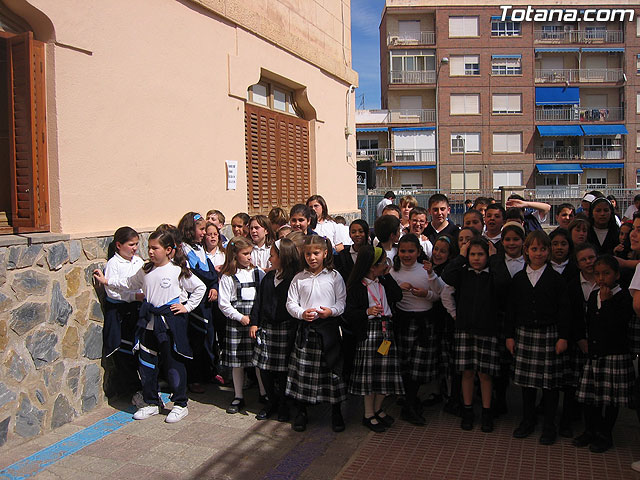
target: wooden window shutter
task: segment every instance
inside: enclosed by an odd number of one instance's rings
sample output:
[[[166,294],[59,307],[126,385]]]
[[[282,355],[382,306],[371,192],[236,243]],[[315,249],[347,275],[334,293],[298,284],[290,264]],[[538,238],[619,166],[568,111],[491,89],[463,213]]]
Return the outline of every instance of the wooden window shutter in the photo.
[[[33,32],[28,32],[8,38],[7,42],[10,129],[10,165],[12,206],[11,221],[15,231],[48,231],[50,226],[49,217],[49,209],[46,126],[44,64],[44,44],[33,39]]]
[[[245,137],[248,192],[248,208],[250,214],[265,213],[275,206],[280,206],[287,210],[296,203],[304,203],[310,194],[309,127],[308,121],[253,105],[247,104],[245,108]]]

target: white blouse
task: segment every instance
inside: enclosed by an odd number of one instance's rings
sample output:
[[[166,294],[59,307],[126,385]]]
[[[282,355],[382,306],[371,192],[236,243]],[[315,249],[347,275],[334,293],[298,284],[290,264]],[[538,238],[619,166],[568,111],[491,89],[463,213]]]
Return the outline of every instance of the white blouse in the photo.
[[[325,268],[319,274],[314,274],[306,270],[298,273],[293,279],[288,292],[286,307],[289,313],[296,318],[301,319],[305,310],[312,308],[319,309],[320,307],[331,308],[333,318],[339,316],[344,312],[346,301],[346,288],[341,275],[335,270],[329,270]]]
[[[218,248],[217,248],[215,252],[215,253],[206,252],[208,259],[210,259],[214,267],[219,266],[224,264],[226,257],[225,253],[220,250],[222,249]]]
[[[390,273],[399,285],[403,283],[409,283],[414,287],[428,290],[428,295],[425,297],[417,297],[410,292],[403,290],[403,299],[395,305],[403,311],[427,311],[431,309],[434,302],[440,299],[440,295],[431,286],[429,280],[429,276],[427,272],[420,263],[417,262],[413,265],[408,267],[402,264],[399,271],[392,269]],[[435,274],[431,274],[435,277]]]
[[[387,301],[385,289],[384,287],[377,278],[373,280],[364,277],[363,281],[367,289],[368,301],[368,307],[374,307],[380,305],[383,307],[383,312],[379,316],[385,316],[390,317],[392,314],[390,307]],[[369,320],[377,316],[372,315],[368,315]]]
[[[221,311],[226,317],[232,320],[240,321],[244,315],[232,306],[232,302],[237,300],[237,286],[232,276],[226,274],[221,276],[219,283],[219,291],[218,304]],[[253,267],[246,269],[238,269],[235,275],[240,283],[250,283],[254,281]],[[247,288],[242,288],[241,292],[242,300],[254,300],[257,289],[252,286]],[[261,281],[265,274],[260,268],[259,271],[259,280]]]
[[[319,220],[314,230],[317,234],[321,236],[329,239],[334,247],[341,242],[341,240],[338,234],[337,224],[331,220],[325,220],[321,222]]]
[[[144,261],[139,257],[134,255],[130,261],[125,259],[117,253],[107,262],[103,275],[108,279],[114,279],[114,282],[118,282],[121,279],[133,276],[142,268]],[[107,285],[105,291],[108,297],[112,299],[127,302],[131,302],[135,301],[135,294],[143,291],[140,289],[130,289],[122,287],[111,286]]]
[[[262,247],[254,244],[251,254],[252,263],[257,267],[263,270],[269,269],[272,266],[269,260],[271,247],[265,243]]]

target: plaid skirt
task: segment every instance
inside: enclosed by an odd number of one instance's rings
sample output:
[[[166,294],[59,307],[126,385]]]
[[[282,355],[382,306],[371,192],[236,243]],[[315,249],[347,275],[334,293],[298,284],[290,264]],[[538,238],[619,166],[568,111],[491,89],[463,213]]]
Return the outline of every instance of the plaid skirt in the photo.
[[[373,393],[382,394],[404,394],[404,390],[397,355],[397,346],[391,328],[391,320],[387,318],[387,333],[385,337],[382,330],[382,320],[378,318],[368,319],[367,338],[357,343],[353,370],[349,382],[348,391],[354,395],[368,395]],[[387,355],[381,355],[377,350],[385,338],[391,342],[391,346]]]
[[[588,358],[584,366],[576,395],[579,402],[596,406],[605,405],[619,407],[630,406],[635,375],[631,354],[619,354],[617,355],[608,355],[596,358]]]
[[[456,330],[455,335],[455,364],[457,372],[462,372],[466,370],[474,371],[494,376],[498,375],[500,368],[500,359],[498,347],[498,340],[496,336],[485,336],[477,335],[461,330]]]
[[[255,341],[250,336],[250,325],[243,326],[240,322],[233,320],[227,319],[225,334],[225,342],[222,354],[222,365],[229,367],[249,367],[253,366],[252,358]]]
[[[640,355],[640,317],[634,314],[631,319],[629,323],[628,333],[629,341],[630,351],[632,355]]]
[[[322,349],[322,337],[313,330],[309,330],[306,342],[304,340],[304,328],[298,328],[294,345],[290,356],[285,394],[293,399],[311,404],[326,402],[334,404],[344,401],[346,397],[346,387],[341,377],[330,369],[325,362]]]
[[[442,329],[436,335],[436,347],[437,369],[437,374],[445,378],[451,376],[455,371],[455,359],[454,348],[455,342],[454,338],[455,328],[454,321],[449,314],[446,311],[438,313],[445,316],[442,320]]]
[[[568,358],[565,364],[566,368],[565,375],[565,386],[572,387],[578,387],[579,385],[583,370],[588,358],[588,356],[582,352],[575,342],[571,342],[567,350],[567,354]]]
[[[436,378],[438,371],[437,345],[433,320],[428,312],[407,312],[399,310],[394,318],[396,336],[402,375],[408,375],[411,380],[426,384]]]
[[[564,353],[558,356],[555,351],[555,345],[559,338],[556,324],[541,328],[523,327],[516,327],[514,366],[514,378],[513,383],[517,386],[547,389],[559,388],[564,385],[566,368],[566,363],[569,357]]]
[[[288,364],[295,333],[290,320],[285,320],[279,323],[261,326],[257,332],[256,344],[254,348],[252,361],[255,366],[262,370],[281,372],[288,372]]]

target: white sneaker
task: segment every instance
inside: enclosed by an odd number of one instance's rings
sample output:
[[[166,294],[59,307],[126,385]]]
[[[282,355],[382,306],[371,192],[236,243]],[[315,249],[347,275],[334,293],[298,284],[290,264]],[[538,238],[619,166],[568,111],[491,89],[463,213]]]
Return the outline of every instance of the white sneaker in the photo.
[[[178,405],[174,405],[171,411],[167,416],[165,420],[166,423],[174,423],[178,422],[188,415],[188,408],[179,406]]]
[[[631,465],[631,468],[635,471],[640,472],[640,460],[635,462],[634,461]]]
[[[138,409],[134,414],[133,417],[136,420],[143,420],[160,413],[160,408],[156,405],[148,405]]]

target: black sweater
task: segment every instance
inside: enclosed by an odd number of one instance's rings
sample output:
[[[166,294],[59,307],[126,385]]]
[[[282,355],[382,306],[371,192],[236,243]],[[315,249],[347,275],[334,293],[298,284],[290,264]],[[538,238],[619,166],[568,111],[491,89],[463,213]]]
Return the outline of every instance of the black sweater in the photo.
[[[623,289],[610,299],[602,302],[601,309],[597,310],[597,301],[598,291],[593,291],[588,299],[587,306],[586,323],[588,331],[587,335],[588,341],[588,352],[590,356],[612,355],[629,353],[628,329],[633,313],[633,300],[627,289]]]
[[[565,339],[569,338],[571,322],[571,312],[566,283],[562,277],[548,264],[535,286],[531,284],[525,268],[514,276],[509,292],[505,326],[505,333],[507,338],[514,338],[516,327],[520,326],[538,328],[542,328],[552,325],[557,325],[559,338]]]
[[[464,257],[458,256],[447,265],[441,277],[444,282],[455,288],[456,314],[455,325],[457,329],[480,335],[497,335],[502,321],[503,312],[499,296],[499,291],[493,273],[484,271],[478,272],[469,268]]]
[[[277,272],[273,270],[265,275],[257,289],[256,294],[250,315],[250,325],[255,326],[262,326],[268,324],[276,324],[288,319],[297,322],[297,320],[289,314],[286,308],[286,303],[291,280],[284,280],[276,286],[274,284],[274,278]]]
[[[361,281],[347,290],[346,306],[343,316],[348,325],[350,326],[357,340],[360,341],[366,338],[368,318],[366,311],[369,307],[369,302],[367,288]],[[387,301],[390,307],[402,299],[402,291],[391,275],[388,274],[378,279],[384,288]]]
[[[334,262],[335,268],[341,275],[346,285],[350,274],[354,266],[354,262],[351,253],[351,245],[346,245],[344,249],[337,253],[334,257]]]
[[[593,244],[596,249],[596,253],[599,255],[604,254],[613,254],[613,250],[619,243],[619,230],[617,226],[609,228],[606,236],[603,243],[601,245],[598,239],[597,235],[593,227],[589,229],[587,237],[587,242]]]

